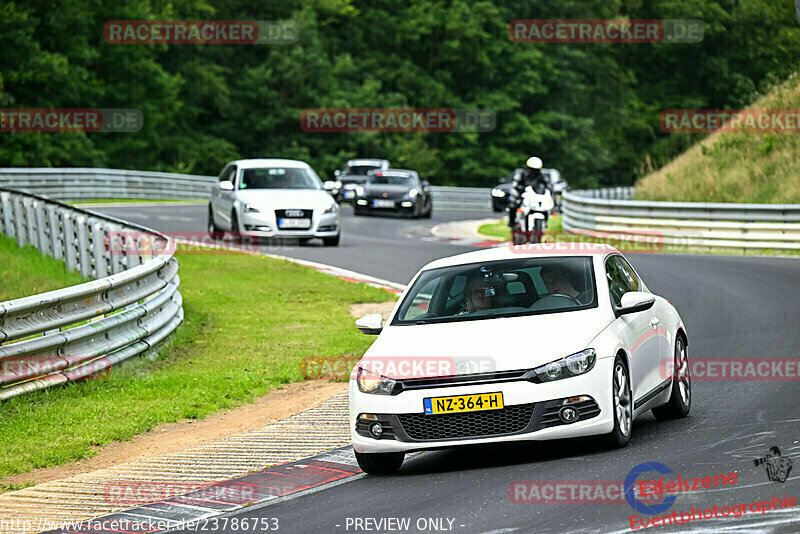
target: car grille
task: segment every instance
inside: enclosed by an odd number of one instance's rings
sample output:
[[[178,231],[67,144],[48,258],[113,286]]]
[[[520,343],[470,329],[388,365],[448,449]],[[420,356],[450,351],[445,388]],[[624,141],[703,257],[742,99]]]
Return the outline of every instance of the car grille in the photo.
[[[426,441],[475,437],[485,437],[511,434],[523,431],[530,423],[534,408],[534,404],[524,404],[520,405],[507,406],[503,409],[462,413],[430,415],[418,414],[402,414],[398,416],[402,428],[411,439]]]
[[[546,428],[566,424],[559,418],[559,411],[563,406],[562,401],[550,401],[545,406],[539,428]],[[579,415],[577,419],[570,424],[580,421],[592,418],[600,414],[600,409],[597,403],[592,399],[568,405],[576,409]]]
[[[312,218],[312,210],[294,209],[290,209],[288,210],[275,210],[276,219],[289,218]],[[289,212],[287,215],[287,211]]]

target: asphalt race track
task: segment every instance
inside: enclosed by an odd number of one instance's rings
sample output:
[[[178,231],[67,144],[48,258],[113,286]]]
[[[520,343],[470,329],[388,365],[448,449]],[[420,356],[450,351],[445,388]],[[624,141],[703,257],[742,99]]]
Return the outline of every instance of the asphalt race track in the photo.
[[[737,472],[738,483],[723,488],[707,489],[680,496],[671,509],[659,515],[690,510],[772,500],[772,496],[800,497],[800,384],[796,381],[694,381],[692,411],[687,419],[660,423],[649,415],[636,421],[632,442],[623,450],[605,450],[592,439],[489,446],[420,454],[408,459],[398,475],[390,477],[362,476],[341,485],[275,503],[245,508],[231,516],[279,518],[280,533],[398,531],[355,520],[359,518],[410,518],[410,528],[404,532],[530,532],[543,533],[631,531],[629,517],[638,513],[627,503],[591,504],[531,504],[511,502],[509,488],[514,481],[623,481],[634,466],[649,461],[661,462],[685,479]],[[793,259],[723,256],[639,254],[627,255],[653,292],[669,298],[680,311],[689,332],[689,358],[795,357],[800,349],[800,261]],[[405,284],[421,265],[435,258],[471,250],[465,247],[420,240],[437,221],[489,217],[491,213],[435,211],[433,221],[414,221],[383,218],[356,218],[344,207],[342,245],[336,249],[319,246],[283,247],[271,252],[335,265]],[[682,527],[655,527],[657,532],[800,532],[799,507],[687,523]],[[206,206],[133,206],[100,211],[166,231],[204,231]],[[786,483],[769,482],[765,469],[753,463],[774,445],[794,460],[794,469]],[[519,347],[521,354],[536,346],[536,332],[520,332]],[[243,532],[230,528],[224,532]]]

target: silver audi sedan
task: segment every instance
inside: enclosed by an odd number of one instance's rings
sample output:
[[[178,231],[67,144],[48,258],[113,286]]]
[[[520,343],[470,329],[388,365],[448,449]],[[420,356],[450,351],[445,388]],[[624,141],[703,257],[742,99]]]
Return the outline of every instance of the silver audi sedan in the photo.
[[[326,247],[339,245],[341,231],[339,207],[331,195],[325,191],[316,172],[306,162],[284,159],[247,159],[230,162],[224,167],[212,189],[208,212],[208,232],[245,232],[262,238],[291,238],[305,241],[320,237]]]

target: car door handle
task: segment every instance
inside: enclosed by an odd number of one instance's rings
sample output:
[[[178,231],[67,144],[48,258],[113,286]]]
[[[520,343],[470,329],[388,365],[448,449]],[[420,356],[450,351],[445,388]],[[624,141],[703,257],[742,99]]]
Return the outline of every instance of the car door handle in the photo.
[[[650,324],[653,328],[657,328],[660,323],[660,319],[656,318],[652,318],[654,319],[651,319]]]

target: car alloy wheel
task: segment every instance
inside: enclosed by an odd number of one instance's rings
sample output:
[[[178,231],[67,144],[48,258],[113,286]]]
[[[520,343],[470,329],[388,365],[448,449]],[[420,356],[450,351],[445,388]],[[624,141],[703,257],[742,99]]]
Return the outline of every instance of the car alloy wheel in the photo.
[[[624,436],[630,436],[632,418],[632,407],[630,387],[625,369],[621,362],[615,362],[614,379],[614,405],[616,418],[619,429]]]
[[[659,420],[668,420],[686,417],[690,411],[692,398],[690,368],[688,360],[688,352],[686,344],[682,337],[678,336],[676,338],[674,357],[674,369],[673,373],[671,395],[667,404],[652,409],[653,415]]]

